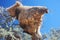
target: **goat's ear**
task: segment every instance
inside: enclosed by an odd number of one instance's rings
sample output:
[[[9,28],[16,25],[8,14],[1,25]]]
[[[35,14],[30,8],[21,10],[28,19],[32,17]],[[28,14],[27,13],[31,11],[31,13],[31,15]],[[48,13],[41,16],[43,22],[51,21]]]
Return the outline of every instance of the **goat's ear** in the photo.
[[[21,5],[18,3],[16,3],[14,7],[19,7]]]
[[[22,3],[21,3],[17,1],[14,6],[15,7],[23,6]]]

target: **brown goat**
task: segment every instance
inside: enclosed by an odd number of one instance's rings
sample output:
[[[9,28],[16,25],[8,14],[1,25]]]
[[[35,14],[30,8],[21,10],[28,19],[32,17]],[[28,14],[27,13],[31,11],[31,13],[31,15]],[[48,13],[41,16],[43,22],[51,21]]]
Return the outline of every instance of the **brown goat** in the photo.
[[[15,4],[17,5],[15,5],[9,9],[8,10],[8,11],[12,17],[16,17],[16,19],[18,19],[20,23],[20,26],[25,30],[23,31],[32,35],[32,40],[40,40],[39,37],[38,38],[39,34],[38,33],[41,23],[42,19],[41,21],[43,15],[45,15],[43,14],[48,12],[47,9],[48,8],[40,7],[34,7],[22,6],[18,3]],[[37,36],[37,35],[38,35],[38,36]]]

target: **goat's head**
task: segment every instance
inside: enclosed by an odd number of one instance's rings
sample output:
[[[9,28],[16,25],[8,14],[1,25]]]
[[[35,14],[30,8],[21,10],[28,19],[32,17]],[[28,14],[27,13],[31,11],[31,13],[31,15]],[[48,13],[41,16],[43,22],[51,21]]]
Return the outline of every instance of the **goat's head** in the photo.
[[[23,5],[17,2],[16,4],[8,8],[7,9],[7,10],[10,14],[10,16],[15,17],[15,11],[17,7],[21,6]]]

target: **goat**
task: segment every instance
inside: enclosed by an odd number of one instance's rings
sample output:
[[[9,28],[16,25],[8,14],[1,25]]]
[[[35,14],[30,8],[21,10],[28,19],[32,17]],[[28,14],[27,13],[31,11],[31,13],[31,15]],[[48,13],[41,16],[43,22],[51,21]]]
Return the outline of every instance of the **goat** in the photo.
[[[16,17],[16,19],[18,19],[20,23],[20,26],[25,30],[23,31],[32,35],[32,40],[36,40],[40,40],[39,36],[38,38],[39,34],[37,33],[39,33],[41,25],[43,15],[46,13],[48,13],[48,12],[47,8],[38,6],[33,7],[35,6],[22,6],[18,3],[15,3],[17,4],[12,7],[8,9],[8,11],[12,17]],[[36,39],[36,38],[37,38],[38,39]]]

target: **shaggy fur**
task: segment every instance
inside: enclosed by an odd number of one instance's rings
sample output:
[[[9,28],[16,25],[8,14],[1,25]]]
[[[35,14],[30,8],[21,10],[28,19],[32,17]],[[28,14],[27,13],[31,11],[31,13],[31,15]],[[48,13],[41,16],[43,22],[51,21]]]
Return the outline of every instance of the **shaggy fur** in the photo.
[[[40,28],[41,22],[43,21],[41,20],[44,13],[47,13],[47,9],[46,8],[40,8],[40,7],[32,7],[30,8],[30,7],[26,8],[24,6],[20,6],[20,4],[16,3],[16,5],[9,9],[8,9],[9,12],[12,17],[16,17],[16,19],[18,19],[20,23],[20,26],[24,29],[24,32],[28,33],[32,35],[32,40],[38,40],[34,38],[36,36],[36,38],[39,38],[36,35],[40,35],[38,34],[38,30]],[[39,40],[39,39],[38,39]]]

